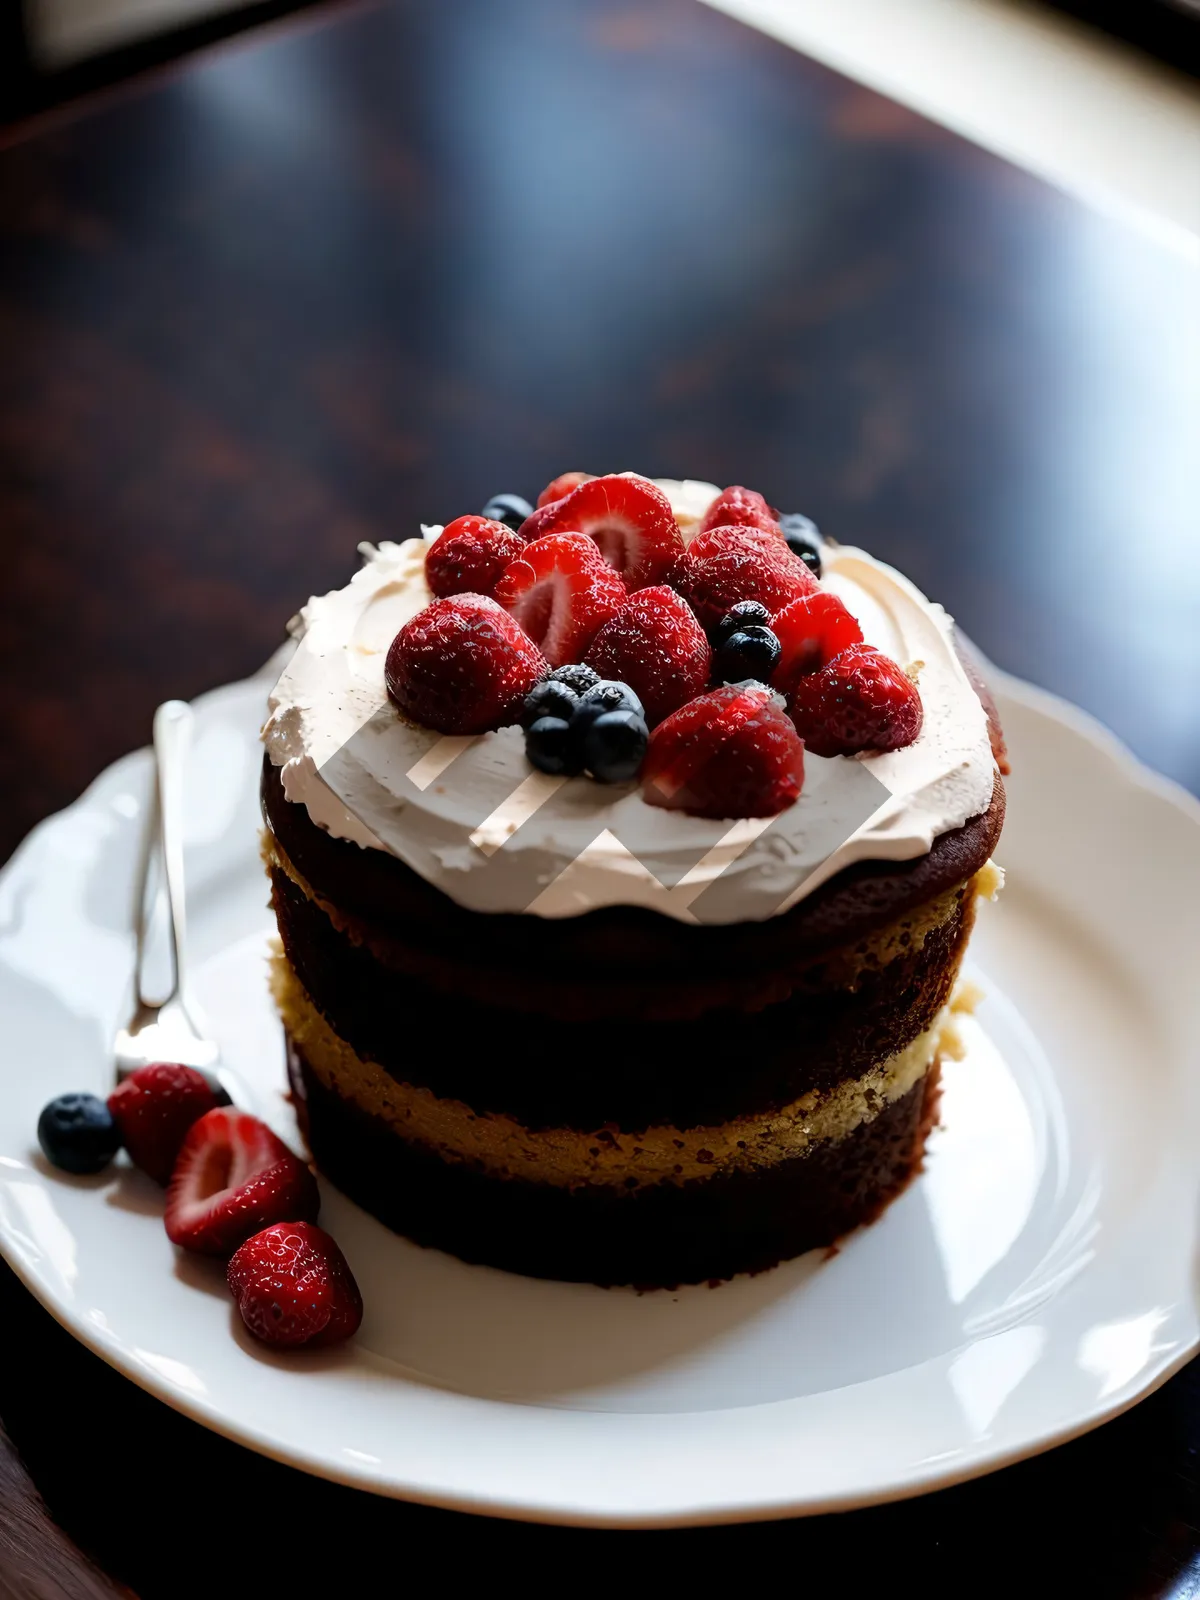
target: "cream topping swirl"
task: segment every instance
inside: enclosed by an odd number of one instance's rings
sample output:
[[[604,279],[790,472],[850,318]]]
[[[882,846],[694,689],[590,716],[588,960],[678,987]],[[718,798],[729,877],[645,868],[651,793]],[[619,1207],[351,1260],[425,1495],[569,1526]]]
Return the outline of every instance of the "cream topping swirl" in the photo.
[[[828,760],[806,753],[806,787],[784,828],[758,818],[719,824],[647,807],[633,786],[549,778],[528,767],[518,728],[464,740],[411,729],[390,711],[384,681],[384,657],[397,630],[431,600],[424,573],[424,553],[441,528],[425,528],[420,539],[363,547],[364,564],[346,587],[312,599],[292,625],[297,646],[272,694],[263,739],[289,801],[304,805],[316,825],[359,846],[391,851],[453,898],[474,909],[566,916],[607,905],[643,905],[684,921],[758,920],[785,911],[837,872],[859,860],[907,860],[928,852],[934,839],[987,809],[995,773],[984,711],[957,657],[950,618],[895,570],[852,547],[827,546],[823,581],[857,616],[866,638],[917,675],[925,712],[921,735],[898,752]],[[657,480],[670,499],[686,540],[718,489],[700,481]]]

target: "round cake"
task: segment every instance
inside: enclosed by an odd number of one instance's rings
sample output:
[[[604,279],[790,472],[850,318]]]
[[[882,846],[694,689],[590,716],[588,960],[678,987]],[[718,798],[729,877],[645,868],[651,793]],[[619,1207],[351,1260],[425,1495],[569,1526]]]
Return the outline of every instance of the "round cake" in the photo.
[[[1004,749],[988,693],[960,651],[951,620],[896,571],[771,510],[758,495],[705,483],[566,474],[530,509],[514,499],[401,543],[370,547],[348,587],[312,600],[292,626],[297,646],[271,698],[263,769],[264,853],[279,932],[272,984],[286,1032],[291,1088],[317,1169],[398,1233],[471,1261],[545,1277],[645,1286],[725,1279],[831,1243],[876,1216],[918,1171],[937,1111],[940,1062],[957,1050],[958,973],[980,899],[994,896],[1002,878],[991,860],[1004,818]]]

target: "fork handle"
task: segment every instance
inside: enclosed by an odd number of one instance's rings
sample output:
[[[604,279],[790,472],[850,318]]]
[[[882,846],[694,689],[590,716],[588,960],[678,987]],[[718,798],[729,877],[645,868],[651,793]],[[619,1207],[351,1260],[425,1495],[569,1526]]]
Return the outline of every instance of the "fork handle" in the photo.
[[[182,701],[172,699],[159,706],[154,716],[153,739],[155,757],[159,845],[166,891],[173,979],[170,998],[185,993],[186,915],[184,886],[183,819],[184,768],[191,738],[193,715],[190,705]],[[140,962],[138,979],[139,997],[144,1001],[141,985]]]

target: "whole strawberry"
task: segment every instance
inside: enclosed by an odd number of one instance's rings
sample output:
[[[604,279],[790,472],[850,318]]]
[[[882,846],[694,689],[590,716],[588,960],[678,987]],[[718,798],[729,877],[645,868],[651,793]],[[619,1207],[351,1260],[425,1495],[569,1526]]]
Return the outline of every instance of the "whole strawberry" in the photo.
[[[844,649],[863,640],[860,624],[839,597],[824,589],[816,589],[791,602],[775,615],[770,626],[780,644],[780,656],[771,675],[771,682],[783,692],[789,692],[801,676],[819,670]]]
[[[756,528],[783,540],[783,534],[776,514],[759,492],[740,486],[730,486],[722,491],[709,506],[699,529],[701,533],[720,527],[741,526]]]
[[[705,631],[712,634],[736,603],[758,600],[772,614],[817,587],[817,581],[779,536],[753,527],[720,527],[701,533],[692,541],[677,568],[674,585],[688,602]]]
[[[536,508],[540,509],[563,498],[581,483],[588,481],[595,475],[580,471],[568,471],[557,476],[542,490],[537,499]]]
[[[467,593],[492,596],[496,582],[509,564],[522,550],[524,542],[517,532],[501,523],[481,516],[467,515],[456,519],[447,525],[428,549],[425,560],[426,575],[430,590],[437,598]]]
[[[385,663],[385,679],[390,699],[414,722],[447,734],[480,734],[516,721],[525,696],[547,670],[546,658],[514,618],[492,599],[475,593],[436,600],[403,626],[390,646]]]
[[[804,781],[804,750],[795,729],[769,689],[755,682],[720,687],[687,703],[653,730],[642,768],[643,798],[650,804],[708,818],[770,817],[790,807],[799,797]]]
[[[245,1325],[254,1336],[268,1344],[283,1347],[329,1347],[352,1337],[362,1321],[362,1297],[346,1259],[332,1238],[311,1222],[279,1222],[248,1239],[233,1255],[228,1264],[227,1282]]]
[[[217,1097],[205,1076],[193,1068],[176,1063],[156,1063],[136,1069],[108,1096],[107,1105],[132,1161],[157,1182],[166,1186],[187,1132],[197,1120],[218,1105]]]
[[[641,701],[650,727],[704,690],[708,681],[712,653],[707,638],[684,599],[666,585],[641,589],[627,599],[619,612],[602,626],[583,659],[602,679],[619,681],[629,686]]]
[[[871,750],[890,751],[912,744],[922,730],[923,708],[917,687],[898,664],[872,646],[857,642],[843,650],[817,672],[798,678],[792,689],[789,707],[791,718],[809,750],[820,756],[852,755]]]

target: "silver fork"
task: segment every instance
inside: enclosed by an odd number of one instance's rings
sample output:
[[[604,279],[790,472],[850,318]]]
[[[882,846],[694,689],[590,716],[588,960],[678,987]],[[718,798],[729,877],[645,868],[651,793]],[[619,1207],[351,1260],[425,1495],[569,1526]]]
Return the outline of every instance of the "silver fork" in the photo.
[[[214,1088],[235,1104],[246,1107],[248,1097],[241,1079],[221,1062],[218,1045],[208,1036],[201,1012],[188,991],[186,976],[186,924],[182,830],[183,777],[194,717],[190,705],[174,699],[159,706],[154,717],[153,738],[156,772],[138,869],[134,915],[136,942],[134,982],[134,1013],[128,1025],[117,1031],[113,1050],[118,1083],[139,1067],[156,1062],[178,1062],[202,1071]],[[167,906],[172,978],[167,995],[160,1002],[147,999],[143,985],[149,928],[157,895],[147,905],[147,888],[156,847],[160,857]]]

